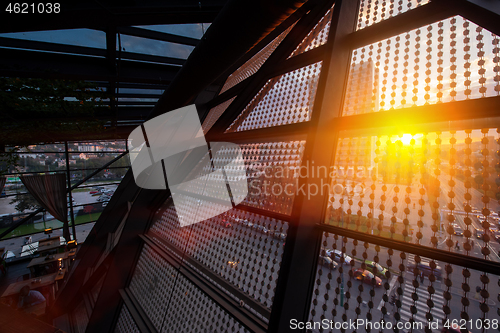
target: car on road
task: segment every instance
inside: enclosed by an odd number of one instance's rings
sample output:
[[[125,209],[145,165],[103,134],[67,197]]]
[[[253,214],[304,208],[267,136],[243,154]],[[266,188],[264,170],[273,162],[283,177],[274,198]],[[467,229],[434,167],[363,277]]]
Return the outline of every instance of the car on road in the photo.
[[[430,276],[432,272],[433,274],[437,280],[441,280],[442,278],[442,269],[441,267],[436,265],[436,267],[433,271],[429,262],[425,262],[423,261],[417,264],[414,262],[408,264],[408,271],[413,272],[414,272],[415,268],[418,268],[419,272],[418,271],[419,276],[422,272],[425,278],[429,276]]]
[[[477,219],[482,222],[486,220],[486,217],[483,215],[476,215]]]
[[[454,234],[458,236],[463,236],[463,230],[460,226],[456,225],[452,228],[454,229]]]
[[[318,264],[322,266],[323,266],[327,267],[331,269],[336,269],[338,266],[338,264],[329,257],[323,256],[319,256]]]
[[[252,228],[256,231],[263,234],[267,234],[268,233],[268,229],[265,227],[261,225],[255,224],[253,224]]]
[[[370,285],[375,284],[376,287],[380,287],[382,285],[382,281],[379,277],[373,276],[375,275],[367,270],[363,270],[362,268],[355,269],[357,268],[353,268],[352,272],[352,276],[356,279],[365,283],[370,284]]]
[[[474,229],[474,234],[478,239],[482,239],[484,234],[484,230],[483,229],[475,228],[474,227],[475,231]]]
[[[247,227],[251,228],[253,225],[253,223],[247,220],[241,220],[241,224]]]
[[[220,223],[223,227],[228,228],[232,228],[232,224],[226,220],[222,220]]]
[[[378,277],[382,279],[383,278],[387,278],[386,275],[386,274],[388,271],[389,270],[384,267],[383,267],[379,264],[373,261],[367,260],[364,261],[365,265],[365,269],[372,273]],[[376,269],[376,273],[375,271]]]
[[[286,240],[286,234],[282,233],[278,231],[274,231],[276,232],[272,233],[272,237],[275,239],[281,240],[284,241]]]
[[[326,250],[326,255],[338,263],[340,263],[340,258],[344,257],[344,262],[349,265],[351,263],[352,259],[352,258],[344,253],[343,255],[342,252],[338,250]]]

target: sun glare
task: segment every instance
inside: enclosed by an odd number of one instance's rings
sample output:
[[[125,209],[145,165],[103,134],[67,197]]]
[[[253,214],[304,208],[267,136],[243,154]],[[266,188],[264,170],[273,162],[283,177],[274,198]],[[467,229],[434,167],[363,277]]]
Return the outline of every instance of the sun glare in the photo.
[[[413,137],[411,134],[403,134],[402,138],[400,139],[404,146],[405,145],[410,145],[410,143]]]

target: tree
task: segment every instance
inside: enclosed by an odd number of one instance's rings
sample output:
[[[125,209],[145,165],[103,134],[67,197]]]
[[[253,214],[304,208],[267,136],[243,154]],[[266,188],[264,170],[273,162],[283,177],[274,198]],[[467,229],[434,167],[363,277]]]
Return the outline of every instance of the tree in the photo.
[[[26,211],[33,211],[39,209],[40,207],[39,203],[36,200],[31,194],[26,194],[24,195],[18,195],[14,197],[13,198],[10,202],[10,204],[15,204],[15,209],[20,212],[22,213]]]

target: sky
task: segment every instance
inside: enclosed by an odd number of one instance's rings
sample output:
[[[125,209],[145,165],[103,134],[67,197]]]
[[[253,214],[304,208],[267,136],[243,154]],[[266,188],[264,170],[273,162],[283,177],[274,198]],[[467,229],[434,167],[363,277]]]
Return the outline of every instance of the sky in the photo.
[[[0,34],[0,37],[6,37],[63,44],[99,48],[105,49],[106,45],[106,37],[104,32],[90,29],[72,29],[70,30],[58,30],[31,32],[13,33],[8,33]],[[194,47],[183,45],[124,35],[121,35],[122,50],[129,52],[142,53],[146,54],[179,58],[186,59]],[[165,32],[199,39],[209,26],[208,24],[190,24],[179,24],[175,25],[167,25],[139,26],[142,28],[161,32]]]

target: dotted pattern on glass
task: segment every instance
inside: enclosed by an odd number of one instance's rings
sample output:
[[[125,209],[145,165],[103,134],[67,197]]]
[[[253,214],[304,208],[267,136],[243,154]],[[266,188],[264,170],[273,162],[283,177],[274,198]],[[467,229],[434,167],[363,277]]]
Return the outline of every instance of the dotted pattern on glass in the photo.
[[[194,332],[250,332],[218,305],[209,297],[201,291],[181,274],[179,274],[172,297],[171,303],[165,316],[165,321],[161,333]]]
[[[384,20],[398,15],[412,9],[416,8],[429,2],[429,0],[398,0],[400,1],[392,0],[361,0],[359,9],[358,18],[357,30],[359,30]]]
[[[494,309],[496,302],[495,298],[500,291],[497,276],[462,267],[377,245],[324,232],[317,268],[309,319],[311,324],[307,332],[340,331],[343,322],[357,322],[361,324],[355,330],[350,326],[344,328],[346,332],[387,332],[391,331],[440,332],[447,319],[450,326],[454,320],[466,319],[467,331],[478,332],[496,331],[499,326],[498,311]],[[467,312],[464,318],[462,310],[464,305]],[[326,322],[327,326],[318,325]],[[397,323],[401,326],[396,331]],[[363,251],[358,251],[359,246]]]
[[[228,128],[225,132],[236,132],[303,122],[310,120],[317,88],[322,62],[317,62],[269,80]]]
[[[85,333],[89,320],[89,315],[86,308],[85,303],[83,300],[82,302],[80,302],[72,313],[72,320],[73,324],[72,327],[75,333]]]
[[[351,63],[349,80],[343,112],[343,116],[372,112],[384,111],[431,104],[489,97],[498,95],[498,37],[458,15],[449,19],[431,24],[354,50]],[[400,55],[400,48],[404,53]]]
[[[294,199],[297,189],[300,168],[305,147],[305,141],[289,141],[287,142],[269,142],[240,145],[245,166],[248,188],[248,194],[242,202],[242,204],[288,215],[291,213]],[[195,211],[201,209],[209,211],[217,204],[199,206],[197,200],[188,198],[184,203],[187,210]],[[226,168],[226,175],[229,180],[235,180],[242,175],[242,170],[237,167]],[[207,174],[208,163],[202,161],[193,171],[193,175],[199,174]],[[221,149],[212,159],[216,165],[224,156],[225,149]],[[233,189],[232,195],[238,195],[238,188]],[[175,211],[171,208],[171,216],[176,216]],[[196,193],[200,189],[192,188],[192,192]],[[192,186],[198,186],[193,181]]]
[[[327,42],[331,24],[331,20],[333,8],[327,11],[327,12],[303,40],[292,53],[288,58],[298,55],[325,44]]]
[[[130,291],[151,321],[154,326],[157,330],[161,329],[162,322],[168,305],[168,300],[174,286],[174,278],[177,274],[176,270],[171,266],[157,253],[152,249],[149,245],[145,244],[137,264],[129,286]]]
[[[251,58],[231,74],[227,79],[219,94],[223,93],[232,87],[256,73],[274,51],[281,43],[295,25],[295,23],[288,28],[279,35],[271,42],[263,48],[258,52]]]
[[[291,141],[289,142],[282,142],[260,143],[241,145],[243,156],[247,170],[247,178],[249,186],[249,192],[242,204],[288,215],[291,214],[293,203],[297,189],[300,167],[302,163],[302,158],[305,147],[305,141]]]
[[[94,303],[96,302],[100,291],[104,282],[104,277],[103,277],[92,287],[90,295],[94,302]]]
[[[210,109],[210,110],[202,125],[202,128],[205,135],[220,117],[236,97],[236,96],[232,98]]]
[[[180,228],[174,211],[173,215],[171,207],[166,207],[163,213],[150,230],[150,237],[161,241],[157,243],[172,254],[172,250],[162,242],[165,242],[183,252],[185,244],[186,244],[186,254],[241,290],[270,309],[271,307],[281,262],[282,253],[287,234],[288,226],[286,222],[247,212],[237,209],[233,209],[209,220],[186,227]],[[188,244],[185,243],[190,235]]]
[[[341,132],[337,145],[334,164],[329,169],[332,176],[331,186],[323,190],[329,193],[327,217],[325,223],[354,230],[490,260],[500,260],[497,255],[500,250],[500,233],[498,229],[500,221],[499,181],[500,159],[498,145],[496,128],[470,129],[394,135],[362,136],[346,131]],[[311,166],[315,173],[319,172],[319,166]],[[440,129],[440,124],[428,124]]]
[[[140,333],[140,330],[139,330],[128,309],[125,305],[123,305],[116,325],[115,328],[115,333]]]

